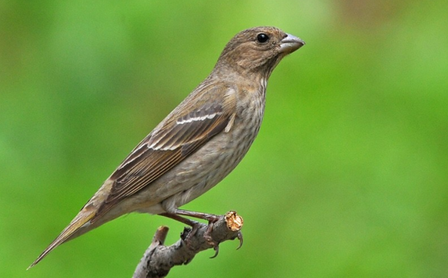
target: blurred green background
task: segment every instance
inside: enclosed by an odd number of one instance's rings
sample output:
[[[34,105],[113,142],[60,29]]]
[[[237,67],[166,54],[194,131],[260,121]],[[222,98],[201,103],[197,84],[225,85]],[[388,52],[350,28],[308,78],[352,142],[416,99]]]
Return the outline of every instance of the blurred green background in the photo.
[[[163,217],[133,214],[118,219],[58,248],[37,266],[29,271],[24,270],[60,232],[134,146],[201,81],[208,75],[227,41],[237,32],[253,26],[274,25],[305,40],[308,44],[281,62],[269,81],[266,113],[261,131],[252,149],[237,169],[214,189],[183,208],[220,214],[233,209],[244,217],[244,247],[236,252],[237,242],[224,242],[218,257],[212,260],[213,251],[201,252],[189,265],[174,268],[168,277],[448,277],[448,22],[446,1],[267,1],[95,1],[0,1],[0,277],[130,277],[158,226],[167,224],[170,228],[167,244],[175,242],[184,226]]]

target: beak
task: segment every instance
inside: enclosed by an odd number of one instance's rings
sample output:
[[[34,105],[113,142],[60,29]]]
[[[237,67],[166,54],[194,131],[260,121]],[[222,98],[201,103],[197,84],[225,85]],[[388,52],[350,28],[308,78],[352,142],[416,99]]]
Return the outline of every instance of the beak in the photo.
[[[283,53],[288,54],[293,52],[304,45],[305,45],[305,42],[299,38],[294,36],[290,34],[286,34],[286,38],[285,36],[280,42],[280,51]]]

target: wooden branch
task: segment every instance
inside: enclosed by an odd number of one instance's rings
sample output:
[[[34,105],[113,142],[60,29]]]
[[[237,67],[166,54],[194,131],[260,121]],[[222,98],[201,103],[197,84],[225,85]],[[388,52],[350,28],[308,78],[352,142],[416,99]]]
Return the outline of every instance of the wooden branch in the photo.
[[[214,258],[218,253],[218,244],[227,240],[232,240],[238,238],[240,241],[239,249],[243,243],[241,229],[243,225],[243,219],[232,210],[224,215],[220,216],[218,221],[212,224],[212,229],[207,238],[203,235],[207,235],[208,225],[200,223],[197,232],[190,236],[191,228],[185,228],[179,240],[171,246],[165,246],[163,245],[169,229],[168,227],[162,226],[158,228],[150,245],[144,254],[134,273],[133,278],[159,278],[167,276],[171,268],[177,265],[188,264],[194,257],[198,253],[207,249],[214,248],[216,252]]]

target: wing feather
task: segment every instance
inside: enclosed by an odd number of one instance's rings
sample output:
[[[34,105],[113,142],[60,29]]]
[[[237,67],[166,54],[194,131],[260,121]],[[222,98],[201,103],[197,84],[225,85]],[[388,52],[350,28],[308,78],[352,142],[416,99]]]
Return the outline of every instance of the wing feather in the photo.
[[[135,194],[162,176],[197,150],[215,136],[224,130],[228,131],[226,127],[234,116],[236,101],[235,97],[232,98],[234,91],[226,88],[227,93],[223,90],[220,94],[214,93],[215,98],[210,98],[200,104],[196,104],[194,109],[190,112],[180,116],[177,119],[172,117],[177,113],[172,113],[151,133],[140,143],[122,163],[110,177],[114,182],[110,193],[103,205],[98,214],[105,213],[117,203],[123,199]],[[183,108],[181,103],[178,108]],[[217,99],[217,95],[222,97]]]

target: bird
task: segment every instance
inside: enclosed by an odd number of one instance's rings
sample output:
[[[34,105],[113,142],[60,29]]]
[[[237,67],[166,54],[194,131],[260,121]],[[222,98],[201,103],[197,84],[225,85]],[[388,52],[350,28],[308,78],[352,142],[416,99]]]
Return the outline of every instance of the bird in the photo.
[[[304,45],[304,41],[275,27],[261,26],[244,30],[235,35],[226,45],[209,76],[201,83],[137,145],[125,159],[105,181],[99,189],[83,207],[66,228],[49,245],[28,268],[33,267],[58,246],[120,216],[133,212],[146,213],[165,216],[190,225],[196,223],[183,216],[203,219],[212,222],[217,220],[217,215],[184,210],[178,208],[202,195],[222,180],[236,167],[246,154],[258,134],[264,113],[267,82],[273,70],[285,56],[295,51]]]

